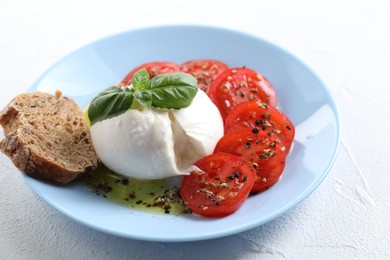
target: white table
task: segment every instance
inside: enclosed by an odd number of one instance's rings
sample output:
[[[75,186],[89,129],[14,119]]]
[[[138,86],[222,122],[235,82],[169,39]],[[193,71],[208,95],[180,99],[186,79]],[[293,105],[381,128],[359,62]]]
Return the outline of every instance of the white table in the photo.
[[[307,199],[283,216],[267,224],[246,232],[215,240],[186,243],[162,243],[138,241],[111,236],[85,227],[65,217],[42,201],[25,183],[19,173],[4,155],[0,154],[0,259],[199,259],[207,255],[209,259],[254,258],[280,259],[390,259],[390,158],[390,148],[388,135],[390,128],[390,1],[320,1],[207,1],[201,0],[149,1],[22,1],[0,0],[0,76],[1,83],[0,108],[4,107],[12,97],[27,90],[34,80],[56,61],[77,48],[97,39],[122,31],[149,26],[165,24],[204,24],[230,28],[247,32],[269,40],[292,52],[315,70],[328,86],[335,97],[340,111],[342,123],[342,139],[337,159],[328,177]]]

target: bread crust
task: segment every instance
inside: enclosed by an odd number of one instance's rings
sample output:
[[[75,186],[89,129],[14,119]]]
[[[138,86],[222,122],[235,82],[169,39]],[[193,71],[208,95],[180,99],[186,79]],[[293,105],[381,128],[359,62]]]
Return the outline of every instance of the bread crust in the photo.
[[[79,177],[90,172],[97,167],[98,161],[97,156],[90,140],[89,130],[80,107],[72,100],[60,95],[53,96],[46,93],[37,92],[18,95],[14,98],[0,114],[0,123],[4,129],[4,134],[5,138],[0,142],[0,150],[9,157],[17,168],[31,177],[59,184],[66,184]],[[33,117],[35,113],[49,116],[28,123],[27,116]],[[71,129],[69,127],[69,121],[76,117],[79,123]],[[63,153],[64,147],[69,148],[73,141],[77,145],[77,149],[66,149],[67,153],[65,157]],[[45,156],[44,150],[49,150],[55,156]],[[82,160],[82,165],[76,165],[73,159]],[[53,107],[58,109],[59,117],[52,111]],[[34,142],[38,137],[42,136],[41,142]],[[40,132],[39,129],[49,129],[44,133]],[[40,102],[45,105],[40,106],[33,104]],[[44,136],[51,132],[53,136]],[[53,161],[53,157],[58,158]],[[80,156],[86,157],[80,159]]]

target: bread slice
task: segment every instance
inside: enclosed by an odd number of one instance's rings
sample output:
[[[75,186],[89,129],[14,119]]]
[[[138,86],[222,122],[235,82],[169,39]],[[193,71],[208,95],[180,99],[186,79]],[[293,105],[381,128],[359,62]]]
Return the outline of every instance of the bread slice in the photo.
[[[14,98],[4,109],[0,114],[0,124],[4,129],[4,138],[0,143],[0,147],[1,151],[11,158],[15,166],[25,173],[35,178],[41,179],[60,184],[66,184],[82,175],[90,172],[97,167],[98,159],[91,142],[89,131],[86,121],[80,107],[71,99],[66,97],[62,97],[60,92],[56,93],[55,96],[41,92],[21,94]]]

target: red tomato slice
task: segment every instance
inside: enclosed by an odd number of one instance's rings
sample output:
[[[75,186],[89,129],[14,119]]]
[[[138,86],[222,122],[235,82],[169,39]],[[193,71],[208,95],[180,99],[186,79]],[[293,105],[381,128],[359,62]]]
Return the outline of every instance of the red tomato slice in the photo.
[[[256,176],[252,166],[247,162],[233,155],[224,153],[215,153],[201,159],[194,164],[203,171],[193,171],[190,175],[184,176],[181,188],[181,195],[184,201],[192,211],[203,216],[210,217],[221,217],[231,214],[239,209],[248,196],[254,183]]]
[[[265,131],[269,135],[278,138],[285,146],[288,152],[293,142],[295,134],[295,127],[286,115],[278,109],[267,105],[259,101],[248,101],[237,105],[228,114],[225,121],[225,134],[241,128],[253,128],[257,127],[260,131]]]
[[[134,74],[141,69],[145,68],[148,72],[151,78],[155,77],[153,76],[169,73],[179,72],[181,67],[177,64],[172,62],[150,62],[141,65],[135,68],[128,73],[121,82],[120,85],[122,86],[126,86],[131,84],[131,80]]]
[[[228,69],[228,65],[222,62],[216,60],[208,59],[202,59],[198,60],[193,60],[186,62],[181,65],[181,71],[188,73],[192,75],[197,79],[198,83],[198,87],[204,91],[207,91],[212,81],[222,72],[227,69]]]
[[[277,104],[276,94],[270,82],[262,75],[252,69],[244,68],[233,68],[224,71],[212,82],[207,92],[208,95],[218,108],[219,109],[223,119],[225,119],[229,111],[238,104],[250,100],[259,100],[271,106],[276,106]]]
[[[264,131],[259,131],[258,128],[250,129],[246,128],[244,129],[238,129],[223,136],[217,144],[214,152],[225,152],[239,157],[251,163],[256,172],[257,177],[251,191],[255,193],[266,190],[279,180],[284,168],[287,152],[283,145],[278,140],[271,137]]]

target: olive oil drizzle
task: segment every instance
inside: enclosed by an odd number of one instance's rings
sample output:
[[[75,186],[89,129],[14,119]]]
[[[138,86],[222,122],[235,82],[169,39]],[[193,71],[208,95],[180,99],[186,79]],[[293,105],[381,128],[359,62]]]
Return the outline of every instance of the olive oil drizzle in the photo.
[[[189,210],[184,204],[181,198],[178,186],[171,183],[167,179],[157,180],[140,180],[124,177],[114,172],[107,168],[101,163],[92,173],[92,174],[85,177],[84,180],[91,188],[94,193],[99,196],[102,196],[114,202],[127,207],[153,213],[161,213],[178,215],[191,212]]]

